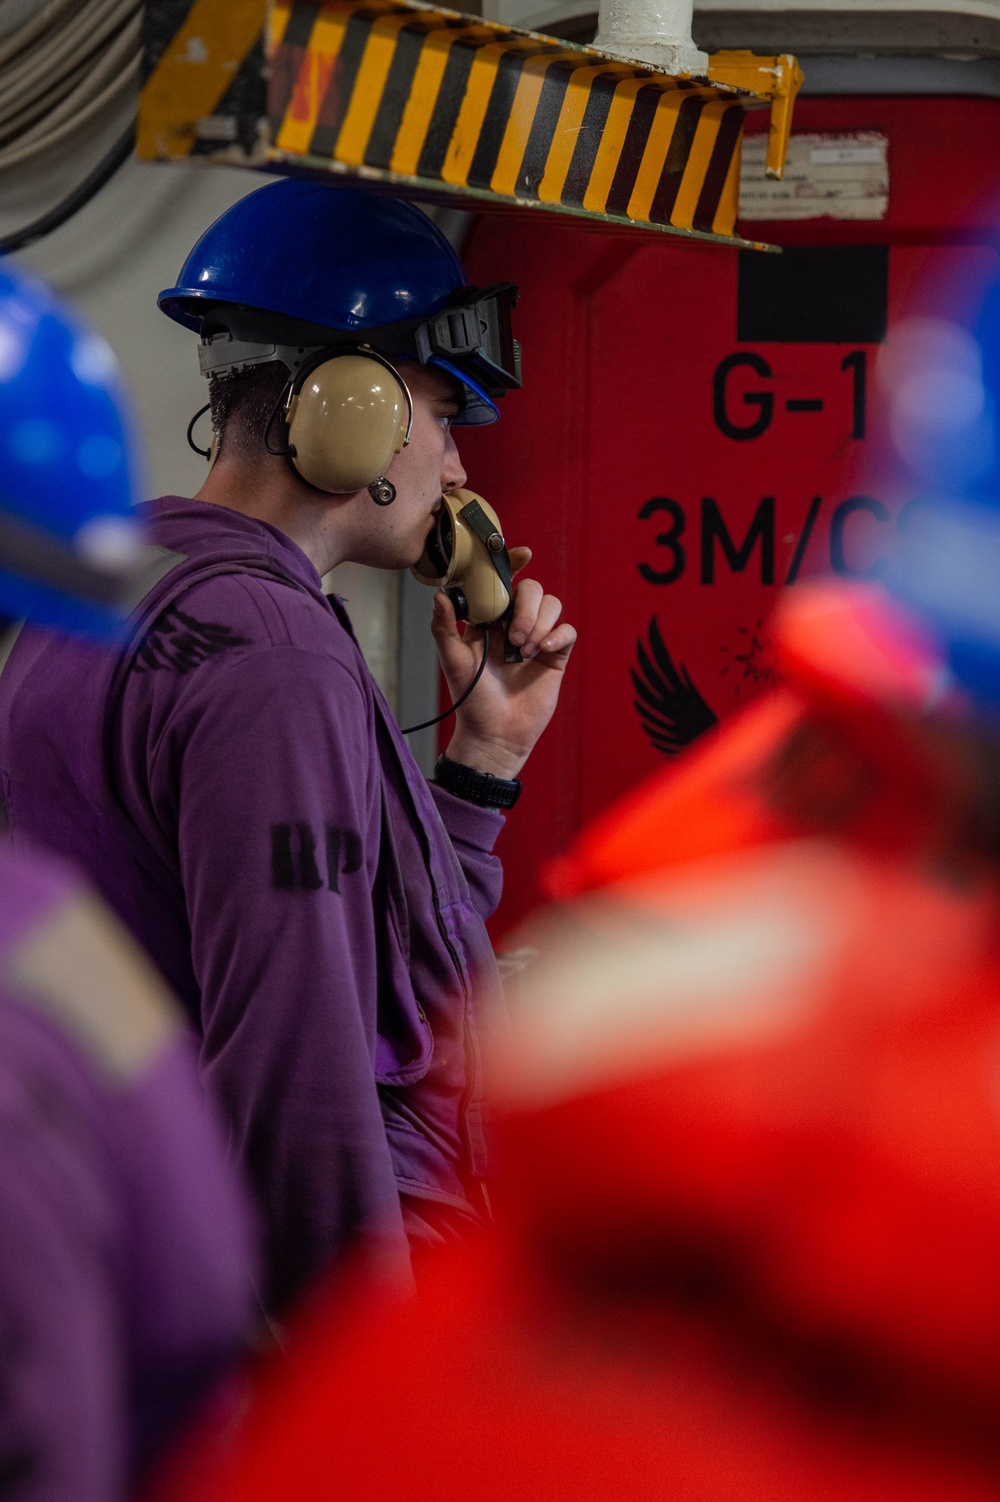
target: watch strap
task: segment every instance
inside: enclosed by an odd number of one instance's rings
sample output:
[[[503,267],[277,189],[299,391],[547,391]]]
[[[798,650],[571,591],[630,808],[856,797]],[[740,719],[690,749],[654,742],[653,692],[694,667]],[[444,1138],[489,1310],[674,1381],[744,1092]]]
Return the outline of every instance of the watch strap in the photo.
[[[454,761],[443,754],[438,757],[433,776],[434,783],[462,799],[482,807],[506,810],[513,808],[521,795],[522,783],[517,779],[506,780],[485,772],[481,772]]]

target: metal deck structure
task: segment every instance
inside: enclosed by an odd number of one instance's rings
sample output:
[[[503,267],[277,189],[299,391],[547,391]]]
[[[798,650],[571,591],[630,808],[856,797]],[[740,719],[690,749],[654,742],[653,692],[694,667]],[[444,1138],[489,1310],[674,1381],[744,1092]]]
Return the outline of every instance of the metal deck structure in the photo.
[[[138,155],[145,160],[208,159],[289,174],[339,174],[414,197],[468,208],[555,212],[611,229],[679,234],[703,240],[746,245],[735,233],[743,124],[749,109],[770,110],[768,170],[780,177],[801,73],[794,58],[731,52],[714,54],[705,77],[676,77],[595,50],[412,0],[260,0],[234,5],[224,0],[151,0],[145,17],[146,78],[139,113]]]

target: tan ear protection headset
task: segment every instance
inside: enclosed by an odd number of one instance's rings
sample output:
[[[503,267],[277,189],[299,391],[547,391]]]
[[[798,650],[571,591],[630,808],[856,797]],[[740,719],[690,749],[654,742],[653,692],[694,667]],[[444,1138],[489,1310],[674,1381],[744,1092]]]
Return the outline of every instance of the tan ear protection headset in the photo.
[[[393,457],[409,443],[413,417],[413,402],[407,384],[393,365],[367,345],[340,350],[324,348],[294,362],[293,374],[270,415],[264,435],[265,446],[270,453],[287,457],[301,477],[310,485],[331,494],[350,494],[366,488],[377,505],[391,505],[397,490],[384,475]],[[210,449],[201,448],[194,440],[195,424],[211,408],[208,402],[192,417],[186,434],[191,448],[214,464],[218,441],[213,431]],[[288,436],[283,447],[274,447],[270,438],[280,413]],[[260,360],[246,360],[218,367],[219,371],[248,368]],[[290,354],[273,347],[265,353],[270,356]],[[210,372],[214,368],[203,358],[203,367]]]
[[[396,497],[395,487],[384,475],[393,457],[409,443],[413,419],[413,401],[407,385],[393,365],[366,345],[344,351],[324,350],[298,368],[270,419],[264,441],[270,452],[285,453],[299,475],[310,485],[331,494],[349,494],[367,488],[376,504],[389,505]],[[282,404],[288,444],[282,449],[273,448],[268,437]]]

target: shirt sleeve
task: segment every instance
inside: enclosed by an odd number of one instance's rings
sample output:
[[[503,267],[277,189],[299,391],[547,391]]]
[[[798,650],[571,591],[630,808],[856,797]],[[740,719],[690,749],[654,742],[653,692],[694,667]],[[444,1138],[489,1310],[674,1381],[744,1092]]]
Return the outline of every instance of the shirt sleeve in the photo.
[[[503,875],[501,860],[492,852],[505,821],[504,816],[497,810],[482,808],[458,797],[433,782],[430,787],[441,817],[463,869],[475,909],[484,922],[490,918],[500,903]]]
[[[170,783],[195,973],[201,991],[202,1074],[226,1115],[233,1144],[255,1185],[265,1221],[270,1307],[278,1310],[348,1245],[365,1239],[393,1262],[407,1259],[400,1207],[374,1079],[379,964],[372,895],[378,853],[380,811],[366,699],[350,673],[328,657],[285,644],[240,660],[208,678],[173,725],[154,772],[154,784]]]

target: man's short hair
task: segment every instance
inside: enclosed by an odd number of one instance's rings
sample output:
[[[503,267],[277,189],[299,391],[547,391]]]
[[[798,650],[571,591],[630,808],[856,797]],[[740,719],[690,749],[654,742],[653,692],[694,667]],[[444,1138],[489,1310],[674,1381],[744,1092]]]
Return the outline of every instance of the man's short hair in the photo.
[[[219,452],[235,452],[246,458],[257,458],[264,447],[266,428],[289,378],[289,371],[281,361],[271,361],[239,372],[209,379],[209,397],[212,425]],[[281,431],[276,421],[270,441],[277,447],[282,441]]]

